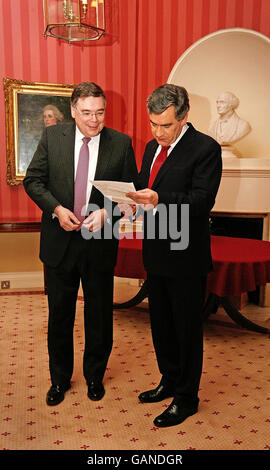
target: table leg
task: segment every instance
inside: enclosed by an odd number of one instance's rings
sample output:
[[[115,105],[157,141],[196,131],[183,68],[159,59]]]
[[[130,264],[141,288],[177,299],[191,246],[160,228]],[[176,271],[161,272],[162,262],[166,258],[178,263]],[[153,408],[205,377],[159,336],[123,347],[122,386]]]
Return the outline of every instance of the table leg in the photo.
[[[267,328],[259,325],[249,320],[241,314],[231,301],[229,297],[222,297],[215,295],[217,294],[210,293],[205,303],[203,311],[203,320],[206,320],[210,314],[216,312],[219,305],[221,305],[230,318],[238,325],[249,330],[261,333],[266,333],[270,336],[270,330]]]
[[[211,293],[209,293],[205,303],[204,306],[202,316],[204,322],[211,314],[216,313],[219,306],[219,302],[218,298],[215,294]]]
[[[144,282],[139,291],[134,297],[127,301],[122,303],[114,303],[113,306],[115,308],[129,308],[137,305],[143,301],[148,295],[148,292],[147,281],[144,281]]]
[[[268,335],[270,336],[270,331],[267,327],[263,327],[249,320],[241,314],[238,310],[232,303],[229,298],[230,297],[220,297],[220,303],[221,305],[233,321],[242,327],[252,331],[269,334]]]

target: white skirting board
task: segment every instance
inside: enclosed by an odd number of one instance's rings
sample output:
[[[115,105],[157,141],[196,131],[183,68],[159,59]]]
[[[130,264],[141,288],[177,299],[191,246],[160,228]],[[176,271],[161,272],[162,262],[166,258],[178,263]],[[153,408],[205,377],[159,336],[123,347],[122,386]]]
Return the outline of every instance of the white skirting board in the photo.
[[[11,289],[44,288],[44,276],[43,271],[34,271],[32,272],[6,272],[0,273],[0,289],[2,292]],[[3,281],[10,281],[10,285],[9,289],[2,289],[1,286]]]

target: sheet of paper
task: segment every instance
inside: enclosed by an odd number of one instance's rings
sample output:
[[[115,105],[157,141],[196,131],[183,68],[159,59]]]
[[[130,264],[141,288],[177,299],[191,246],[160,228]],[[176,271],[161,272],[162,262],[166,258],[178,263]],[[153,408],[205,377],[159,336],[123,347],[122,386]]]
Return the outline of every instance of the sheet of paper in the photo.
[[[99,180],[90,181],[93,186],[94,186],[106,197],[117,203],[124,203],[135,204],[133,200],[125,196],[126,193],[131,192],[135,192],[136,190],[133,183],[121,182],[115,181]]]

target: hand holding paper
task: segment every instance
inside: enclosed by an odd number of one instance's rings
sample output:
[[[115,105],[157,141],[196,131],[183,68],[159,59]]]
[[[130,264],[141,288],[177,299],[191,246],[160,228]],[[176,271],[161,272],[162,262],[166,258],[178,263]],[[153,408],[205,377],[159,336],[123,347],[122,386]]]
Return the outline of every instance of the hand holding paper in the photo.
[[[127,193],[127,197],[130,197],[133,201],[133,203],[140,205],[145,210],[150,210],[156,207],[158,203],[158,193],[149,188],[145,188],[145,189],[134,192]]]
[[[95,181],[90,181],[92,185],[98,189],[104,196],[110,199],[115,202],[120,203],[130,204],[134,205],[134,201],[130,198],[125,195],[131,192],[136,192],[136,190],[133,183],[121,182],[116,181],[94,180]]]

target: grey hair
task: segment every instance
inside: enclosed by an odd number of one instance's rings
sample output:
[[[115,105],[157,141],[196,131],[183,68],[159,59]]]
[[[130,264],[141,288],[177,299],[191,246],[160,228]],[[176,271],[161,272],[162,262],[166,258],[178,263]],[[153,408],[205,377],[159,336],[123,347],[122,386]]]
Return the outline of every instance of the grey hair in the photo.
[[[51,110],[53,112],[54,116],[58,122],[60,122],[64,120],[64,116],[56,106],[51,104],[47,104],[43,109],[42,116],[41,114],[41,119],[43,119],[43,115],[46,110]]]
[[[160,114],[166,110],[169,107],[173,105],[175,108],[175,116],[178,121],[182,120],[190,108],[188,94],[185,88],[183,87],[171,84],[164,84],[154,90],[151,94],[147,99],[147,108],[149,113]]]

